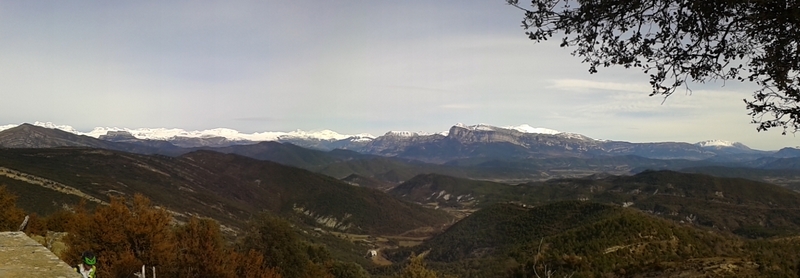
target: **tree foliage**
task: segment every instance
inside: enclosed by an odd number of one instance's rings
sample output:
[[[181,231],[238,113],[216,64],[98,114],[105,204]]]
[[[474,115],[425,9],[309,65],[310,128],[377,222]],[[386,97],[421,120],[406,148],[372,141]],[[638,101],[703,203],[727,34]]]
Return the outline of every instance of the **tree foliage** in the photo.
[[[408,265],[402,270],[398,277],[399,278],[438,278],[439,274],[432,270],[426,268],[422,256],[416,256],[412,254],[409,261]]]
[[[17,197],[8,191],[5,186],[0,186],[0,231],[16,231],[19,227],[23,220],[25,215],[24,211],[17,207],[16,202]]]
[[[58,255],[70,265],[78,265],[82,251],[92,250],[98,257],[98,275],[105,277],[131,277],[144,266],[156,268],[158,277],[233,277],[266,278],[294,277],[303,278],[369,278],[369,274],[360,264],[336,260],[325,245],[310,243],[299,236],[295,227],[285,220],[267,213],[262,214],[250,221],[249,226],[240,236],[238,245],[224,239],[219,223],[212,219],[191,217],[184,224],[174,218],[166,209],[154,206],[149,199],[137,193],[132,199],[112,198],[108,205],[98,206],[92,211],[88,210],[85,200],[69,209],[59,210],[44,219],[32,214],[25,232],[42,235],[54,230],[67,232],[63,240],[68,249]],[[0,225],[6,230],[17,230],[26,212],[16,207],[16,196],[0,186]]]
[[[354,262],[350,262],[334,261],[330,266],[330,272],[334,277],[341,278],[366,278],[370,277],[369,273],[360,265]]]
[[[138,194],[134,197],[131,209],[127,206],[123,198],[113,198],[108,206],[98,207],[94,213],[90,214],[80,206],[75,209],[76,214],[68,225],[68,234],[65,241],[69,247],[64,261],[77,263],[82,252],[86,250],[93,250],[98,256],[98,273],[103,276],[118,277],[132,274],[143,265],[160,267],[172,265],[175,259],[175,245],[170,223],[172,217],[163,209],[153,208],[147,198]]]
[[[522,25],[531,41],[541,42],[563,33],[562,47],[574,47],[573,55],[582,57],[584,62],[589,64],[589,73],[595,73],[599,67],[619,66],[640,68],[650,76],[651,94],[667,97],[689,82],[704,82],[718,80],[733,80],[754,82],[760,86],[751,99],[745,99],[746,107],[759,131],[777,127],[794,132],[800,128],[800,41],[800,2],[780,0],[711,0],[707,1],[673,0],[532,0],[530,8],[520,5],[517,0],[506,0],[512,5],[523,10],[525,14]]]
[[[310,277],[333,277],[326,268],[325,264],[331,261],[330,254],[324,247],[311,245],[301,240],[294,230],[290,223],[275,216],[264,213],[251,220],[248,229],[240,240],[239,246],[241,250],[251,249],[264,255],[263,267],[279,268],[282,277],[297,278]]]
[[[108,206],[101,206],[91,213],[85,209],[85,202],[73,207],[74,214],[70,216],[58,215],[55,219],[67,219],[66,230],[68,234],[65,239],[68,249],[62,256],[63,260],[72,264],[77,264],[83,251],[92,249],[98,256],[98,275],[105,277],[130,277],[143,265],[156,267],[159,277],[259,277],[276,278],[281,276],[275,269],[265,266],[263,254],[250,249],[240,253],[225,244],[219,226],[214,220],[191,218],[187,223],[175,226],[172,217],[165,209],[153,206],[147,198],[138,194],[128,203],[124,198],[113,198]]]
[[[186,224],[175,229],[175,234],[177,245],[177,259],[174,265],[177,269],[178,276],[185,277],[199,277],[203,276],[224,277],[228,273],[232,272],[230,260],[230,255],[227,251],[218,224],[214,221],[210,219],[200,219],[193,216]]]

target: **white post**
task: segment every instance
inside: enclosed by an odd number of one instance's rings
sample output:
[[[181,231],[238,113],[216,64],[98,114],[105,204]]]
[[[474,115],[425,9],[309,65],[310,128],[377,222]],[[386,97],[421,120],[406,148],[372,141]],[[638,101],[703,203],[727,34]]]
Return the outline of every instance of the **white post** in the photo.
[[[146,269],[144,264],[142,267],[141,275],[142,273],[142,278],[145,278],[146,277],[146,273],[145,271]]]
[[[27,224],[29,220],[29,215],[26,215],[24,219],[24,220],[20,226],[18,231],[23,231]]]
[[[156,278],[156,273],[155,266],[153,266],[152,268],[153,276],[151,277]]]

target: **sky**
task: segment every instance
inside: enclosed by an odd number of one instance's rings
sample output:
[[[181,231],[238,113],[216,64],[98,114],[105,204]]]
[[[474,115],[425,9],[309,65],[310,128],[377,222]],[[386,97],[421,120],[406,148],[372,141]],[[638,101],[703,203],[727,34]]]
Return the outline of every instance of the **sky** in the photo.
[[[501,0],[419,1],[64,1],[0,1],[0,125],[39,121],[72,126],[84,132],[97,127],[212,129],[224,127],[249,132],[331,129],[344,134],[370,133],[379,136],[390,130],[440,132],[457,123],[511,126],[524,124],[586,135],[598,139],[641,142],[725,140],[741,142],[755,149],[772,150],[800,145],[800,139],[793,134],[781,135],[781,129],[758,133],[742,102],[757,88],[752,84],[734,82],[690,84],[691,92],[680,90],[667,99],[649,96],[649,78],[638,69],[604,68],[597,74],[588,74],[588,66],[556,42],[536,43],[527,39],[520,24],[524,14]]]

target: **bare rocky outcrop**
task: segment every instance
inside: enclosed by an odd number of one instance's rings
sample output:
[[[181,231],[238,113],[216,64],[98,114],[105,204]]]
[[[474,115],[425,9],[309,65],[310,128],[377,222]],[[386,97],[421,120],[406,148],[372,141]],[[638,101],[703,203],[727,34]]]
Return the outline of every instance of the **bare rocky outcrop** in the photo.
[[[353,224],[347,221],[353,214],[346,214],[340,219],[330,216],[321,215],[310,210],[296,205],[293,205],[293,210],[298,213],[308,216],[314,219],[317,223],[322,225],[326,227],[342,231],[345,231],[353,227]]]

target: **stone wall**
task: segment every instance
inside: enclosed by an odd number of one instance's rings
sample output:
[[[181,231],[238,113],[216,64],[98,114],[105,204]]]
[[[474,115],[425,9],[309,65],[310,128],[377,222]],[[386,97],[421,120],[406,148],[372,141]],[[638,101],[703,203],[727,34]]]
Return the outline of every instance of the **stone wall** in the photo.
[[[78,278],[81,276],[75,272],[71,266],[61,260],[49,250],[26,235],[22,232],[0,232],[0,277],[41,277]]]

